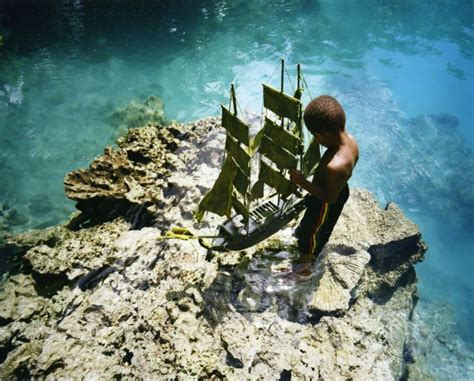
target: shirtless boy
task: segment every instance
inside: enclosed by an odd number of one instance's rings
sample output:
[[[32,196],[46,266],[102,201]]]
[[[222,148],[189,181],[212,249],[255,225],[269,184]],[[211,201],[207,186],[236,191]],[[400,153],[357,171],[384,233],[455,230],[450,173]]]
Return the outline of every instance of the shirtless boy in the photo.
[[[316,258],[329,238],[340,214],[349,196],[349,189],[347,182],[351,176],[359,156],[357,143],[353,136],[347,133],[345,129],[345,113],[341,105],[331,96],[324,95],[312,100],[307,106],[304,112],[305,125],[318,142],[327,149],[324,153],[315,172],[312,182],[308,181],[300,171],[290,169],[290,177],[293,182],[311,194],[306,199],[307,209],[295,233],[301,253],[299,262],[308,265]]]

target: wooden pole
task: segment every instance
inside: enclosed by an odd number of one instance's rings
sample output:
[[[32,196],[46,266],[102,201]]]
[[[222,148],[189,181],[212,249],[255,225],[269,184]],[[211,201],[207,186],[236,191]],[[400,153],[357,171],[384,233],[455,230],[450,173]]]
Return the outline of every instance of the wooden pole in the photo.
[[[234,85],[232,82],[231,87],[231,95],[233,104],[234,112],[234,116],[237,116],[237,108],[236,97]]]

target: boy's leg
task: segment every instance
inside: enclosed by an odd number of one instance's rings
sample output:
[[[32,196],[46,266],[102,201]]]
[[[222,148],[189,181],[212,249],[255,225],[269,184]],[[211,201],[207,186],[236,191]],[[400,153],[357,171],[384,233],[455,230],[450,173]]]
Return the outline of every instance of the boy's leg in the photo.
[[[308,207],[295,233],[301,253],[300,259],[305,262],[309,262],[319,254],[326,243],[329,239],[335,225],[349,196],[349,188],[346,183],[336,203],[331,205],[320,201],[313,197],[308,196],[306,200]]]
[[[347,184],[342,190],[338,199],[336,203],[332,204],[331,205],[327,204],[327,210],[324,217],[322,222],[317,230],[313,231],[313,237],[312,243],[314,243],[314,247],[310,248],[316,256],[321,252],[324,246],[328,241],[337,222],[339,217],[342,212],[343,208],[349,197],[349,188]]]
[[[295,236],[298,238],[298,245],[300,252],[300,256],[297,261],[294,262],[293,269],[299,281],[305,281],[311,279],[312,275],[312,264],[318,253],[315,252],[314,232],[317,232],[323,221],[324,213],[327,208],[327,204],[318,200],[308,195],[306,200],[307,208],[303,217],[295,232]]]
[[[311,241],[312,231],[313,231],[315,222],[318,218],[320,214],[323,203],[315,198],[311,196],[306,196],[305,203],[307,207],[303,217],[295,231],[295,235],[297,239],[299,249],[302,256],[309,256],[313,254],[310,251]]]

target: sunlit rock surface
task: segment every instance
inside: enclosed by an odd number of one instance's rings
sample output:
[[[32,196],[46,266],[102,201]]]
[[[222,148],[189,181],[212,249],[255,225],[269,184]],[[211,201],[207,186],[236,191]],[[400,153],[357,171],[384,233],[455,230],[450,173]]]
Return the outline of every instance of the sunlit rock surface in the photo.
[[[415,263],[422,260],[426,249],[416,225],[407,220],[393,203],[382,209],[371,194],[364,190],[353,190],[332,237],[315,265],[312,278],[302,282],[293,270],[292,263],[297,256],[291,226],[253,248],[241,252],[213,253],[199,246],[196,241],[162,240],[161,236],[175,224],[204,233],[213,232],[219,220],[209,215],[199,227],[191,217],[196,204],[217,177],[222,159],[224,136],[215,117],[182,126],[174,124],[166,128],[153,125],[131,130],[115,150],[109,149],[86,170],[73,171],[65,180],[67,195],[77,201],[83,212],[64,226],[7,237],[7,243],[17,258],[0,291],[0,379],[81,377],[100,378],[128,377],[142,379],[170,378],[187,379],[313,379],[394,380],[423,372],[414,366],[410,322],[417,299]],[[142,207],[148,211],[149,219],[135,224]]]
[[[370,259],[370,255],[365,251],[356,251],[345,248],[341,249],[337,247],[332,248],[329,244],[319,262],[321,268],[318,282],[309,307],[322,313],[334,313],[344,311],[349,308],[349,303],[352,298],[351,293],[358,284],[366,266]]]

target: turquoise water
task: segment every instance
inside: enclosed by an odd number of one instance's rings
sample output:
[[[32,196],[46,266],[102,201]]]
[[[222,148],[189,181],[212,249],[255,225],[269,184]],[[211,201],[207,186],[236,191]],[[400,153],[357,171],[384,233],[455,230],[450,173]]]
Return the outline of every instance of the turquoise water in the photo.
[[[261,111],[261,82],[278,83],[278,59],[285,56],[290,75],[295,63],[301,63],[312,96],[324,93],[335,95],[346,109],[348,129],[360,142],[361,159],[350,185],[371,189],[382,204],[393,200],[419,225],[430,248],[425,262],[419,265],[421,307],[443,302],[454,308],[455,338],[474,346],[473,294],[474,246],[472,237],[474,197],[473,68],[474,48],[473,1],[288,1],[139,1],[93,2],[76,0],[50,2],[0,1],[0,22],[4,45],[0,49],[0,203],[10,217],[3,220],[4,229],[15,231],[52,225],[66,218],[75,208],[64,196],[62,181],[66,171],[85,166],[108,145],[112,145],[118,133],[111,124],[111,113],[133,100],[142,101],[151,94],[163,98],[168,118],[186,121],[218,113],[219,103],[228,101],[228,85],[234,81],[241,109]]]

